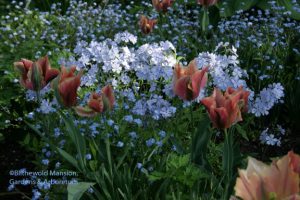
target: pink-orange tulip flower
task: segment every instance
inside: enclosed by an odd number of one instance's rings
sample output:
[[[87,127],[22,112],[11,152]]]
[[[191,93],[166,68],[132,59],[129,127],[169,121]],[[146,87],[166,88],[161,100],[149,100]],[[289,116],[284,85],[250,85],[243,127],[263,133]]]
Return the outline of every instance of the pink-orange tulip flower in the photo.
[[[217,2],[217,0],[197,0],[198,4],[202,5],[206,7],[215,5]]]
[[[246,105],[248,102],[249,91],[244,91],[241,86],[239,89],[235,90],[229,87],[226,91],[224,95],[222,93],[219,89],[215,88],[212,95],[208,97],[202,99],[201,102],[206,108],[209,114],[209,116],[215,128],[224,129],[228,128],[237,122],[242,121],[241,112],[241,108],[243,112],[247,110]]]
[[[166,11],[167,13],[168,8],[173,5],[174,0],[152,0],[152,3],[155,9],[159,12],[161,12],[161,11],[165,13]]]
[[[38,91],[45,87],[47,84],[59,74],[59,70],[51,68],[49,61],[47,56],[40,58],[38,61],[34,62],[26,59],[22,59],[18,62],[14,62],[14,66],[21,74],[20,82],[23,87],[30,90]]]
[[[109,109],[112,109],[115,101],[115,97],[114,96],[112,87],[109,84],[102,89],[102,93],[101,94],[93,93],[91,95],[88,103],[86,107],[78,106],[75,109],[75,110],[79,116],[87,117],[91,117],[95,116],[100,113],[102,113]]]
[[[61,68],[61,72],[60,74],[54,82],[53,84],[54,90],[55,88],[56,95],[59,101],[60,102],[66,107],[71,107],[76,105],[77,99],[77,90],[80,85],[80,80],[82,73],[83,72],[80,72],[76,75],[74,74],[76,70],[76,66],[72,66],[69,70],[63,66]]]
[[[142,33],[147,34],[148,34],[153,31],[153,29],[155,25],[157,22],[157,20],[155,19],[150,19],[143,15],[141,15],[139,23],[140,28],[142,32]]]
[[[295,163],[297,159],[296,165],[299,166],[300,157],[291,151],[288,154],[280,159],[273,161],[271,165],[265,164],[255,159],[250,157],[248,161],[248,165],[246,170],[239,170],[239,177],[236,182],[235,189],[235,195],[245,200],[260,200],[264,199],[285,200],[299,200],[300,198],[299,194],[300,190],[299,186],[300,182],[299,175],[300,175],[298,171],[295,171]]]
[[[207,73],[208,69],[206,66],[203,70],[198,70],[195,60],[192,60],[187,67],[182,67],[180,64],[176,64],[174,71],[173,80],[173,89],[174,93],[182,99],[185,100],[192,100],[196,99],[199,95],[201,89],[205,87],[207,80]]]

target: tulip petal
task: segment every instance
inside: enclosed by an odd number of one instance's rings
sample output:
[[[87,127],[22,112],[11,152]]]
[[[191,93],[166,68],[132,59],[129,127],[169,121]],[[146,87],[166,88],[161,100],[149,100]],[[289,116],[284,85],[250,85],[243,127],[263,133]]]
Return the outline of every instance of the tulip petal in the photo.
[[[109,85],[106,86],[102,88],[102,93],[108,98],[109,108],[112,109],[115,101],[115,97],[114,96],[112,87]]]
[[[176,82],[174,87],[173,89],[175,94],[181,98],[181,99],[186,100],[191,100],[192,98],[192,93],[188,87],[188,85],[190,82],[190,78],[188,77],[184,77],[182,78],[181,78]]]
[[[88,107],[77,106],[74,108],[76,112],[79,116],[86,117],[92,117],[96,116],[97,113],[95,111]]]
[[[214,125],[214,127],[219,128],[223,128],[221,129],[228,128],[232,125],[231,124],[229,120],[228,121],[229,115],[229,114],[225,108],[223,107],[219,108],[215,108],[214,110],[217,115],[217,117],[216,117],[212,120]]]
[[[88,104],[89,107],[96,112],[101,113],[104,111],[104,106],[102,98],[97,98],[99,99],[90,99],[90,100]]]
[[[216,103],[215,98],[212,96],[208,97],[206,97],[201,100],[201,102],[206,108],[208,111],[212,106],[216,107],[217,106]]]
[[[299,174],[293,170],[293,160],[289,151],[289,154],[277,160],[274,160],[271,165],[267,165],[253,158],[249,158],[248,165],[246,170],[239,170],[239,177],[236,182],[235,188],[236,196],[240,197],[245,200],[260,199],[297,199],[300,190],[299,185],[300,181],[299,178]]]
[[[47,70],[47,71],[45,75],[45,79],[46,85],[48,83],[56,77],[58,76],[59,72],[59,70],[57,69],[51,69]]]
[[[48,56],[47,56],[40,58],[36,63],[38,64],[42,71],[43,76],[45,76],[48,69],[51,68],[50,65],[48,58]]]
[[[300,156],[296,154],[292,151],[290,151],[289,153],[288,151],[288,156],[289,156],[292,167],[294,171],[300,175]]]
[[[194,73],[191,78],[192,86],[193,97],[192,98],[194,99],[198,97],[201,89],[204,88],[207,82],[207,73],[206,73],[208,69],[207,67],[203,69]]]
[[[66,107],[70,107],[75,105],[76,103],[77,93],[77,89],[80,85],[80,76],[77,75],[76,77],[68,78],[67,78],[60,83],[58,87],[59,87],[59,91],[62,98],[63,102]]]
[[[24,74],[28,74],[27,73],[28,70],[26,70],[24,65],[23,62],[14,62],[14,68],[19,71],[22,75]]]
[[[23,62],[25,69],[28,71],[31,67],[33,63],[33,61],[25,59],[21,59],[21,62]]]

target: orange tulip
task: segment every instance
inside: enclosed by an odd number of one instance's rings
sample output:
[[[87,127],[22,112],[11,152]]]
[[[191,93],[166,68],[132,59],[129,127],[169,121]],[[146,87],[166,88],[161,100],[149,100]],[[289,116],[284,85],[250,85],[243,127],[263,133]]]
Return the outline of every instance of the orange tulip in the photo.
[[[17,62],[14,63],[14,67],[19,71],[20,71],[21,75],[20,81],[21,85],[27,89],[38,91],[45,87],[47,84],[59,74],[59,70],[51,68],[49,61],[47,56],[40,58],[38,61],[34,62],[31,61],[26,59],[21,59],[21,61]]]
[[[197,0],[198,4],[202,5],[206,7],[214,5],[217,3],[217,0]]]
[[[142,32],[142,33],[147,34],[148,34],[153,31],[153,29],[155,25],[157,22],[157,20],[155,19],[150,19],[143,15],[140,18],[139,25]]]
[[[76,105],[77,94],[77,90],[80,85],[80,80],[82,73],[83,72],[80,72],[76,75],[74,74],[76,70],[76,66],[72,66],[69,70],[62,66],[61,68],[61,72],[60,74],[54,83],[53,87],[54,87],[58,100],[66,107],[71,107],[75,105]]]
[[[208,112],[214,127],[222,129],[228,128],[232,125],[242,120],[241,113],[241,109],[246,112],[247,107],[249,92],[245,91],[240,87],[237,91],[229,87],[226,91],[224,96],[219,89],[215,88],[213,92],[212,96],[208,97],[202,99],[201,102],[206,108]]]
[[[299,200],[300,198],[299,194],[300,190],[299,183],[300,183],[299,174],[293,167],[294,158],[300,159],[300,157],[291,151],[285,156],[280,159],[273,161],[271,165],[267,165],[255,159],[250,157],[248,161],[248,165],[246,170],[239,170],[239,178],[237,178],[235,188],[235,195],[245,200],[257,200],[266,199],[283,200],[281,199],[290,200]]]
[[[155,9],[159,12],[161,11],[165,13],[166,11],[167,13],[168,8],[173,5],[174,0],[152,0],[152,3]]]
[[[173,90],[175,94],[184,100],[192,100],[196,99],[199,95],[201,89],[206,85],[207,79],[207,72],[208,68],[206,66],[203,70],[198,70],[196,66],[195,60],[192,60],[187,67],[183,67],[179,64],[176,64],[174,71],[173,82]]]
[[[108,109],[112,109],[115,101],[115,97],[114,96],[112,87],[109,84],[102,89],[102,93],[101,94],[93,93],[91,95],[87,106],[83,107],[81,106],[77,106],[75,109],[75,110],[79,116],[88,117],[92,117],[97,115],[97,114],[105,112]]]

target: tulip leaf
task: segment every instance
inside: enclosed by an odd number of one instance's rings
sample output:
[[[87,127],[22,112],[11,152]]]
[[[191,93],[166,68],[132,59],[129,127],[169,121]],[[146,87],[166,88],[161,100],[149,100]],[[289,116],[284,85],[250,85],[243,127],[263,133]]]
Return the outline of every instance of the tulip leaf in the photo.
[[[257,0],[242,0],[238,1],[234,0],[222,0],[224,1],[220,1],[220,7],[219,5],[220,12],[220,16],[225,17],[229,17],[235,14],[237,11],[242,10],[247,10],[251,8],[253,6],[259,1]]]
[[[86,151],[86,143],[85,139],[81,133],[80,133],[78,128],[75,127],[74,122],[75,121],[73,117],[72,118],[70,112],[68,118],[63,112],[59,112],[66,126],[66,129],[68,132],[72,141],[75,145],[77,152],[79,155],[80,166],[82,170],[85,170],[86,168],[86,157],[85,159]]]
[[[300,20],[300,12],[297,12],[296,8],[295,10],[295,5],[292,5],[294,4],[290,1],[292,0],[277,0],[277,1],[280,6],[284,6],[285,7],[287,11],[291,12],[291,17],[297,20]]]
[[[88,182],[81,182],[73,184],[68,184],[67,190],[68,192],[68,200],[80,200],[82,196],[89,188],[95,184],[96,183]]]
[[[225,132],[224,130],[225,138],[223,149],[222,167],[225,175],[225,183],[226,187],[224,197],[225,195],[225,199],[229,199],[229,195],[232,193],[233,187],[233,183],[235,175],[234,172],[237,172],[236,168],[239,162],[241,157],[239,151],[238,145],[234,143],[234,139],[233,135],[234,133],[234,129],[232,126],[227,133],[226,129]]]
[[[192,136],[191,156],[191,160],[192,162],[197,164],[206,168],[210,168],[209,161],[208,163],[207,156],[207,151],[209,142],[211,138],[211,133],[209,129],[210,127],[210,120],[206,114],[205,117],[203,117],[199,123],[199,125],[195,131],[193,137]]]
[[[258,2],[256,6],[264,10],[269,8],[270,6],[270,5],[267,0],[262,0]]]
[[[249,139],[247,135],[247,132],[238,124],[236,124],[235,127],[236,128],[238,133],[246,140],[249,141]]]
[[[76,159],[68,153],[62,149],[58,148],[57,149],[57,150],[61,155],[63,157],[71,164],[78,169],[80,169],[78,165],[78,163]]]

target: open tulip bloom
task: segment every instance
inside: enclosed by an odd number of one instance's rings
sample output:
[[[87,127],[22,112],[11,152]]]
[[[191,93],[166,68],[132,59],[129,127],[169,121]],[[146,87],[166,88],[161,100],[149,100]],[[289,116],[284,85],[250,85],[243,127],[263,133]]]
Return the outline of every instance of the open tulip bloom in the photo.
[[[40,58],[38,61],[34,62],[26,59],[22,59],[18,62],[14,62],[14,66],[21,74],[20,81],[21,85],[27,89],[31,90],[38,91],[42,89],[53,79],[59,74],[59,70],[51,68],[49,61],[47,56]]]
[[[74,74],[76,70],[76,66],[72,66],[69,70],[63,66],[62,65],[60,75],[54,80],[53,85],[53,86],[57,100],[66,107],[71,107],[75,105],[76,105],[77,97],[77,90],[80,85],[80,80],[82,73],[83,72],[80,72],[76,75]]]
[[[235,89],[228,87],[224,95],[222,93],[219,89],[215,88],[212,95],[208,97],[202,99],[201,102],[206,108],[209,114],[209,116],[215,128],[224,129],[231,127],[234,124],[240,121],[242,121],[241,112],[247,112],[248,97],[250,93],[244,90],[240,86],[236,91]]]
[[[174,71],[173,82],[173,90],[175,94],[181,98],[181,99],[190,101],[195,99],[199,96],[200,92],[201,89],[205,87],[207,80],[207,75],[208,67],[206,67],[201,70],[197,68],[195,60],[192,60],[187,67],[183,67],[179,64],[176,64]]]
[[[110,85],[106,85],[102,90],[100,94],[96,93],[92,93],[89,100],[89,101],[86,107],[78,106],[75,109],[75,110],[79,116],[88,117],[92,117],[104,112],[109,109],[112,109],[114,104],[115,100],[112,87]]]
[[[139,23],[140,28],[142,32],[142,33],[147,34],[149,34],[151,31],[152,33],[152,31],[154,27],[157,22],[157,20],[155,19],[150,19],[143,15],[141,15]]]
[[[152,0],[152,3],[155,9],[159,12],[161,12],[161,11],[165,13],[166,11],[167,13],[168,8],[173,5],[174,0]]]
[[[280,159],[273,161],[271,165],[267,165],[255,159],[250,157],[248,161],[248,165],[246,170],[239,170],[239,177],[236,182],[235,189],[235,195],[245,200],[260,200],[264,199],[285,200],[299,200],[300,198],[299,191],[300,193],[300,186],[299,188],[300,181],[299,177],[300,173],[300,156],[296,154],[291,150],[288,154]]]

